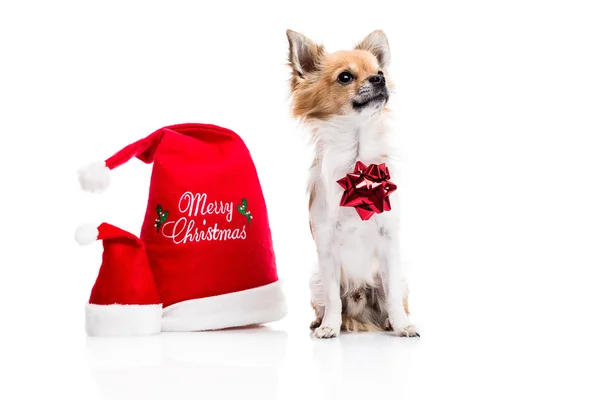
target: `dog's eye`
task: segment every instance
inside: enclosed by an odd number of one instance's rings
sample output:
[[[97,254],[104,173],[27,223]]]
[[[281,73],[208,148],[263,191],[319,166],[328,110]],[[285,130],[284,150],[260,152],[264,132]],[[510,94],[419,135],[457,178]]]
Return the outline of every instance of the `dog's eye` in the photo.
[[[378,75],[384,76],[382,75],[384,75],[383,71],[378,71]]]
[[[345,71],[338,75],[337,81],[343,84],[347,84],[351,82],[354,78],[352,74],[346,71]]]

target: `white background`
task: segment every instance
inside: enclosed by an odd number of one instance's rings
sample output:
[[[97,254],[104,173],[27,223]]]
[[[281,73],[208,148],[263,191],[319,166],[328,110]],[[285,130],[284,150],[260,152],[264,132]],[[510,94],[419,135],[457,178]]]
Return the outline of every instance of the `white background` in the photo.
[[[597,1],[508,1],[331,2],[305,1],[188,2],[2,2],[0,8],[1,254],[0,398],[151,399],[297,398],[490,399],[599,398],[600,162],[600,13]],[[182,122],[214,123],[233,129],[247,142],[259,172],[269,211],[280,275],[284,281],[290,311],[285,320],[261,329],[206,333],[160,335],[143,339],[95,340],[85,337],[83,309],[100,263],[101,245],[80,249],[72,237],[79,223],[108,221],[137,234],[143,217],[151,167],[135,160],[113,172],[113,186],[101,197],[80,192],[75,170],[91,161],[100,160],[162,126]],[[374,29],[383,28],[390,38],[393,61],[391,72],[397,88],[390,105],[395,113],[394,131],[399,151],[403,262],[411,272],[412,313],[423,337],[414,340],[380,335],[347,335],[324,343],[310,339],[307,279],[316,253],[308,230],[305,185],[310,156],[306,133],[289,116],[286,27],[302,32],[334,50],[350,47]]]

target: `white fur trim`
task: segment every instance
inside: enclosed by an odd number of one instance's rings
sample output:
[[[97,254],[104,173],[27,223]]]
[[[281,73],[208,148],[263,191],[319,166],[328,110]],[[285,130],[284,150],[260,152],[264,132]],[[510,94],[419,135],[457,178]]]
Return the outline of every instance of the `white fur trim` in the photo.
[[[256,288],[207,298],[189,300],[174,304],[165,308],[163,312],[162,331],[195,331],[212,330],[272,322],[282,319],[287,313],[287,308],[280,281]]]
[[[83,224],[76,229],[75,235],[75,239],[79,245],[86,245],[90,244],[94,242],[98,239],[99,232],[96,226],[92,224]]]
[[[158,304],[146,305],[126,305],[116,304],[106,305],[86,304],[86,332],[91,336],[100,336],[104,337],[113,336],[127,336],[150,335],[160,333],[162,310],[162,305]]]
[[[79,170],[79,178],[80,184],[83,190],[94,193],[99,193],[105,190],[110,185],[110,170],[104,162],[97,162]]]

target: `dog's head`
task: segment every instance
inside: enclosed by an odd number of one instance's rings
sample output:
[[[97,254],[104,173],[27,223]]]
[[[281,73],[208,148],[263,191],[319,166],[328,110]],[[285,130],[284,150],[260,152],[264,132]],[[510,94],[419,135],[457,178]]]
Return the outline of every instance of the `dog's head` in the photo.
[[[326,119],[335,115],[372,115],[382,111],[389,98],[389,84],[386,71],[390,58],[388,41],[383,31],[378,30],[371,33],[352,50],[327,53],[322,45],[317,44],[300,33],[288,30],[287,35],[289,42],[289,64],[292,70],[292,77],[290,81],[293,100],[292,111],[295,117],[309,119]]]

